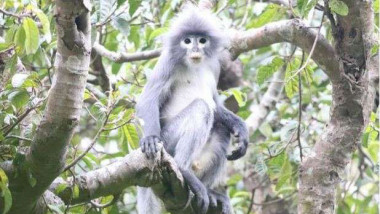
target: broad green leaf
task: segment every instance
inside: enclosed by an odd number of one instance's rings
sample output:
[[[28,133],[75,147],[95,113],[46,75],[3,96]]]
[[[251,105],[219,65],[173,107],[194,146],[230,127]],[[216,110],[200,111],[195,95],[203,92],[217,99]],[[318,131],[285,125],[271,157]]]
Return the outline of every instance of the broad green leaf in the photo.
[[[12,105],[13,105],[18,109],[22,107],[28,103],[29,99],[29,93],[25,90],[18,90],[13,92],[8,95],[8,99],[11,101]]]
[[[124,36],[128,36],[129,32],[129,22],[125,19],[121,17],[116,17],[111,21],[113,22],[111,22],[114,27],[121,32]]]
[[[231,91],[239,106],[240,107],[244,106],[246,103],[246,99],[245,94],[241,92],[241,91],[236,88],[232,88],[234,89],[231,89]]]
[[[25,31],[23,27],[19,27],[16,32],[14,38],[14,42],[16,45],[16,52],[19,56],[23,54],[25,49],[25,44],[26,36]]]
[[[136,128],[133,124],[127,124],[123,126],[123,130],[126,138],[130,146],[134,149],[138,148],[139,144],[139,138],[137,133]]]
[[[149,36],[148,43],[152,42],[154,39],[166,32],[167,32],[168,28],[164,27],[160,28],[158,28],[152,31]]]
[[[375,13],[379,13],[379,7],[380,1],[379,0],[375,0],[373,3],[373,8]]]
[[[37,50],[39,46],[39,33],[38,28],[34,20],[30,18],[25,18],[23,21],[23,28],[25,32],[25,46],[26,54],[34,54]]]
[[[63,184],[59,184],[55,190],[54,192],[57,194],[59,194],[67,188],[67,184],[61,183]]]
[[[272,61],[272,62],[266,65],[259,67],[257,75],[257,82],[260,86],[261,85],[277,71],[283,66],[284,62],[281,58],[277,57],[275,57]]]
[[[99,21],[102,22],[106,21],[106,19],[110,18],[111,13],[114,11],[115,0],[100,0],[99,3]]]
[[[78,185],[74,185],[73,190],[73,198],[78,198],[79,196],[79,189]]]
[[[117,8],[118,8],[125,3],[126,0],[117,0]]]
[[[0,183],[6,185],[8,184],[8,179],[3,169],[0,168]]]
[[[329,6],[331,10],[339,15],[344,16],[346,16],[347,15],[349,11],[348,7],[343,1],[337,0],[330,0],[329,2]]]
[[[35,14],[36,14],[42,25],[42,31],[44,34],[45,40],[46,38],[47,43],[50,43],[51,41],[50,24],[48,17],[39,9],[34,7],[33,10]]]
[[[127,1],[129,2],[129,13],[131,17],[132,17],[140,5],[142,1],[143,0],[131,0]]]
[[[377,43],[373,45],[371,49],[371,56],[373,56],[379,53],[379,44]]]
[[[17,31],[19,28],[19,26],[17,25],[12,25],[6,32],[5,38],[5,42],[8,43],[12,43],[14,40],[15,35]]]
[[[284,10],[281,6],[272,4],[271,4],[269,5],[268,5],[264,12],[257,18],[253,18],[251,22],[248,23],[246,27],[249,28],[257,28],[262,26],[272,21],[279,19],[284,14]]]
[[[130,32],[128,38],[129,41],[134,43],[135,47],[136,50],[139,46],[140,44],[140,40],[139,29],[141,29],[137,26],[132,26],[130,30]]]
[[[63,210],[62,212],[61,210],[58,206],[49,204],[46,205],[48,206],[50,210],[54,211],[55,214],[64,214]]]
[[[12,196],[10,191],[7,186],[8,185],[0,184],[0,188],[1,192],[0,198],[3,198],[3,209],[2,214],[7,214],[10,209],[12,205]]]
[[[12,45],[11,43],[0,43],[0,52],[3,52],[10,48]]]
[[[285,78],[285,89],[286,95],[291,99],[298,90],[298,75],[296,75],[296,73],[299,67],[300,61],[298,58],[296,58],[290,63],[288,63],[288,65],[286,69]]]
[[[317,4],[317,0],[298,0],[297,3],[297,9],[299,10],[300,14],[302,17],[306,17],[311,9]]]
[[[28,170],[28,181],[31,187],[33,187],[37,184],[37,180],[36,179],[32,174],[30,170]]]

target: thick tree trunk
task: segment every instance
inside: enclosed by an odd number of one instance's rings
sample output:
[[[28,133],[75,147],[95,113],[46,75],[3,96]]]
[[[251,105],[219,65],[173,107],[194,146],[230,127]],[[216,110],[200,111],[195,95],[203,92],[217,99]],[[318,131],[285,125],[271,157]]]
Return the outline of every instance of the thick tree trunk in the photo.
[[[74,0],[70,1],[63,1],[57,0],[55,15],[57,24],[58,40],[58,46],[55,64],[56,74],[49,95],[43,119],[40,124],[32,143],[29,153],[26,154],[25,161],[21,161],[17,166],[13,165],[15,172],[17,169],[17,177],[11,175],[9,187],[12,193],[13,201],[12,207],[10,211],[11,214],[37,212],[35,209],[37,201],[55,178],[59,175],[65,163],[66,152],[79,118],[83,100],[83,96],[90,59],[90,52],[91,48],[89,11],[92,9],[87,1]]]
[[[336,21],[333,16],[329,16],[332,26],[335,42],[336,51],[339,56],[340,69],[338,73],[340,74],[336,81],[332,81],[333,91],[333,102],[331,108],[331,118],[325,129],[325,132],[314,146],[313,155],[309,157],[301,164],[299,180],[299,205],[298,210],[300,214],[333,214],[336,208],[335,201],[335,193],[336,187],[340,182],[345,168],[350,161],[352,155],[361,139],[362,133],[368,122],[373,102],[373,90],[370,90],[369,74],[375,66],[371,65],[370,52],[373,42],[372,36],[373,24],[373,14],[371,1],[357,0],[344,0],[350,10],[347,16],[338,16]]]

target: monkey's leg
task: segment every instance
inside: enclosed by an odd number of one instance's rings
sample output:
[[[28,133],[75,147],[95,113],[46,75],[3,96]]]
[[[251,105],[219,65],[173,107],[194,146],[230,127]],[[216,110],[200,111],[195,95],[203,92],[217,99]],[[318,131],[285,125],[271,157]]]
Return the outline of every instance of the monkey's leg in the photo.
[[[210,206],[211,208],[210,213],[216,213],[218,212],[214,210],[221,210],[217,208],[219,207],[217,206],[221,206],[222,214],[230,214],[232,213],[232,209],[230,203],[230,201],[227,195],[214,191],[216,190],[208,189],[208,191],[210,199]]]
[[[164,140],[166,149],[170,154],[174,156],[174,159],[179,167],[186,183],[188,184],[192,192],[194,193],[197,204],[197,213],[206,213],[209,205],[209,199],[206,187],[203,184],[193,173],[190,169],[195,157],[201,153],[204,146],[207,141],[211,128],[213,120],[213,113],[206,102],[200,99],[196,99],[188,106],[183,110],[174,118],[165,124],[161,135]]]
[[[137,210],[139,214],[161,214],[163,211],[161,202],[159,200],[154,194],[151,188],[139,187],[137,187]]]

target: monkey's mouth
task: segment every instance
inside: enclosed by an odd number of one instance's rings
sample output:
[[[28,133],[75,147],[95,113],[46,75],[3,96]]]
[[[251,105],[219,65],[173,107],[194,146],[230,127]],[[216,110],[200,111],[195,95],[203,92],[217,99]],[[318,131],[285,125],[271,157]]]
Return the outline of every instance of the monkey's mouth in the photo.
[[[202,54],[198,52],[193,52],[195,53],[191,53],[190,56],[191,61],[195,62],[193,63],[198,63],[200,62],[202,58]]]

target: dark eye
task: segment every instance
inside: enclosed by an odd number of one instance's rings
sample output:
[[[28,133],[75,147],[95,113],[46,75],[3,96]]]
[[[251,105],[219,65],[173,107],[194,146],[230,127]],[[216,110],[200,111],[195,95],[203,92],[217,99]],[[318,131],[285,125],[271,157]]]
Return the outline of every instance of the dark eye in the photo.
[[[188,38],[185,38],[184,42],[186,43],[184,44],[190,44],[191,42],[192,41]]]
[[[204,38],[202,38],[198,41],[202,44],[204,44],[208,41]]]

